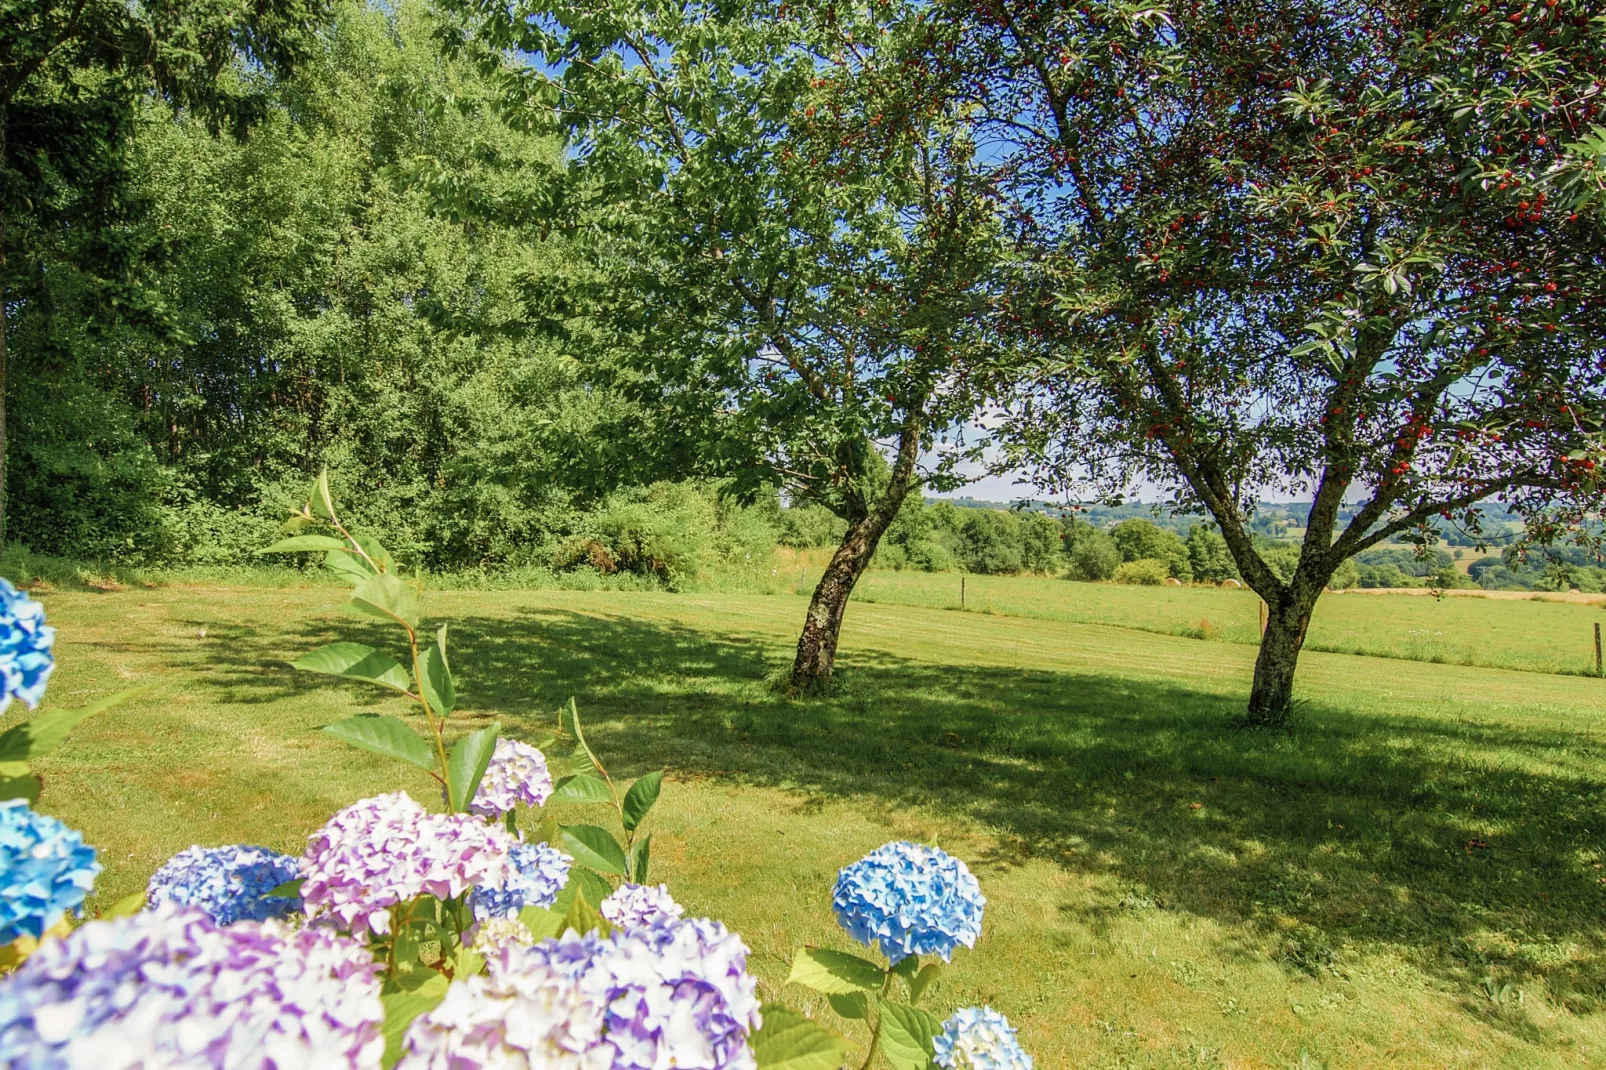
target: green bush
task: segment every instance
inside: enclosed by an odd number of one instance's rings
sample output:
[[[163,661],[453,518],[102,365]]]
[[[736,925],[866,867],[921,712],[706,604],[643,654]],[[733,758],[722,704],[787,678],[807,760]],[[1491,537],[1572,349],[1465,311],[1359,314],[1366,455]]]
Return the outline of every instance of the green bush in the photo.
[[[1196,524],[1191,528],[1185,543],[1193,578],[1200,582],[1219,583],[1227,579],[1239,579],[1239,573],[1229,551],[1225,540],[1216,529],[1202,524]]]
[[[1112,578],[1121,562],[1119,550],[1110,536],[1096,529],[1084,528],[1079,533],[1071,552],[1069,573],[1072,578],[1088,581],[1102,581]]]
[[[1001,510],[971,509],[961,522],[957,556],[962,567],[969,572],[985,574],[1007,574],[1021,572],[1024,563],[1021,550],[1020,523],[1015,513]]]
[[[1162,585],[1168,578],[1172,578],[1170,568],[1167,562],[1155,559],[1140,559],[1132,561],[1124,562],[1116,568],[1113,578],[1115,583],[1139,585]]]
[[[1162,528],[1147,519],[1131,518],[1113,526],[1109,533],[1119,550],[1123,563],[1144,560],[1158,560],[1165,564],[1168,576],[1187,582],[1194,578],[1187,545],[1175,532]]]

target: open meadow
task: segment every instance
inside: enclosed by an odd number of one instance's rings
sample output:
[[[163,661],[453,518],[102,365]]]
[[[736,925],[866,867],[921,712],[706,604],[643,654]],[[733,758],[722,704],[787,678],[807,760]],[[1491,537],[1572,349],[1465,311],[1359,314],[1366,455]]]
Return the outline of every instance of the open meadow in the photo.
[[[549,735],[557,705],[573,694],[593,725],[593,742],[626,776],[667,764],[665,795],[652,816],[655,873],[691,911],[719,915],[749,942],[765,997],[778,996],[797,943],[849,947],[829,912],[836,870],[891,838],[938,842],[971,863],[989,899],[983,939],[940,980],[944,1004],[989,1003],[1006,1013],[1041,1067],[1585,1067],[1606,1061],[1606,682],[1575,676],[1308,651],[1302,659],[1296,725],[1285,733],[1227,729],[1242,710],[1255,651],[1236,634],[1254,625],[1255,597],[1241,593],[970,578],[969,613],[955,612],[958,577],[874,573],[846,617],[838,694],[791,703],[767,683],[788,661],[805,602],[796,596],[546,591],[431,591],[425,613],[453,626],[454,668],[465,682],[458,732],[496,720],[517,739]],[[169,586],[118,591],[60,590],[40,594],[60,635],[49,704],[75,705],[133,682],[156,682],[150,695],[85,723],[43,767],[49,808],[101,849],[100,906],[140,889],[158,864],[189,843],[251,842],[298,853],[308,833],[351,799],[400,787],[429,799],[428,777],[318,734],[317,728],[356,711],[414,712],[375,690],[293,672],[285,663],[318,643],[345,638],[386,646],[391,636],[343,608],[345,589]],[[1593,606],[1346,596],[1321,602],[1312,643],[1399,653],[1403,635],[1437,626],[1448,648],[1524,669],[1577,669]],[[1232,642],[1170,636],[1205,618]],[[823,999],[789,986],[785,998],[832,1022]]]

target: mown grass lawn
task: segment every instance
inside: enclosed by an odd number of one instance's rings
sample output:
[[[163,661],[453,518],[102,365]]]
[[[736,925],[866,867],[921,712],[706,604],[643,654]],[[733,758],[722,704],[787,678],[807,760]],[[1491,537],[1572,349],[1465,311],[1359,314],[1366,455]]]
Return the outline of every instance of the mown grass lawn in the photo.
[[[1606,1062],[1606,703],[1601,680],[1314,653],[1303,659],[1300,724],[1287,735],[1227,730],[1242,704],[1254,649],[1105,626],[859,602],[849,612],[840,695],[802,704],[777,698],[765,680],[785,663],[804,602],[788,596],[456,591],[429,594],[426,612],[452,624],[466,729],[498,719],[509,733],[538,739],[571,693],[589,716],[595,743],[627,775],[667,764],[671,776],[654,816],[656,872],[692,910],[722,917],[748,939],[766,996],[830,1012],[783,982],[793,949],[805,941],[847,946],[829,917],[830,886],[838,867],[893,837],[936,841],[969,860],[991,901],[979,950],[961,954],[935,994],[942,1007],[988,1001],[1016,1022],[1040,1066],[1596,1067]],[[403,709],[377,692],[293,673],[286,661],[336,637],[388,642],[384,630],[342,611],[343,590],[168,588],[44,594],[62,663],[47,701],[73,705],[137,679],[160,683],[149,697],[84,724],[46,768],[45,808],[81,828],[102,851],[101,904],[137,890],[160,862],[189,843],[255,842],[293,852],[332,811],[357,797],[401,787],[428,799],[429,779],[319,736],[317,727],[355,711]]]

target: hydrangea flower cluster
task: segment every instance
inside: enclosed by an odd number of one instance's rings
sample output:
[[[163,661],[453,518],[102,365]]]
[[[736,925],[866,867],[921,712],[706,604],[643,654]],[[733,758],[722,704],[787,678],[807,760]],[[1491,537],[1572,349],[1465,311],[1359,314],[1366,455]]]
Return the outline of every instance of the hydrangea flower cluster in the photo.
[[[354,935],[390,932],[390,906],[427,894],[443,899],[460,896],[476,886],[505,888],[510,877],[510,853],[516,841],[502,829],[467,814],[430,814],[402,791],[359,801],[335,814],[323,828],[311,836],[303,860],[303,900],[309,918],[331,917]]]
[[[757,1067],[748,1038],[761,1023],[755,984],[746,969],[747,947],[719,923],[704,919],[661,919],[650,926],[609,936],[569,934],[528,947],[505,946],[487,960],[487,972],[450,989],[446,1001],[410,1025],[398,1070],[457,1070],[509,1066],[573,1067],[648,1070],[667,1066],[751,1070]]]
[[[633,929],[651,925],[661,918],[678,920],[684,913],[684,908],[673,900],[665,885],[647,886],[626,882],[604,899],[600,905],[600,913],[614,926],[625,929]]]
[[[882,846],[840,872],[833,894],[833,906],[840,925],[857,941],[867,946],[877,943],[892,965],[911,955],[938,954],[947,962],[958,945],[973,948],[980,934],[985,901],[978,883],[964,862],[935,847],[900,841]]]
[[[521,804],[530,807],[541,807],[552,793],[553,783],[543,754],[539,749],[524,743],[505,738],[498,738],[489,764],[470,805],[471,812],[488,817],[499,817]]]
[[[55,818],[35,813],[24,799],[0,801],[0,945],[8,944],[24,935],[37,938],[63,920],[67,912],[80,908],[100,871],[94,848],[84,843],[82,835]]]
[[[89,922],[62,939],[49,941],[0,984],[0,1065],[35,1070],[103,1070],[108,1067],[377,1067],[384,1048],[378,969],[365,946],[319,926],[295,930],[278,921],[246,922],[221,929],[201,910],[168,907],[110,921]]]
[[[260,920],[283,916],[301,909],[300,898],[267,895],[274,888],[300,876],[300,859],[263,848],[243,845],[209,848],[194,845],[170,858],[152,877],[147,888],[148,905],[155,907],[165,903],[193,906],[205,911],[222,926],[241,920]]]
[[[8,707],[13,698],[20,699],[31,709],[36,708],[46,689],[47,679],[54,668],[53,645],[55,629],[44,624],[44,609],[42,604],[16,589],[9,581],[0,578],[0,712]]]
[[[1032,1070],[1033,1060],[1018,1043],[1015,1030],[1003,1015],[987,1007],[971,1007],[958,1010],[945,1022],[942,1033],[934,1038],[935,1062],[946,1070]]]
[[[572,860],[570,856],[546,844],[531,844],[516,840],[509,849],[509,870],[505,881],[499,887],[483,886],[476,888],[471,899],[474,914],[477,919],[516,918],[520,910],[528,906],[549,907],[554,902],[567,881]]]

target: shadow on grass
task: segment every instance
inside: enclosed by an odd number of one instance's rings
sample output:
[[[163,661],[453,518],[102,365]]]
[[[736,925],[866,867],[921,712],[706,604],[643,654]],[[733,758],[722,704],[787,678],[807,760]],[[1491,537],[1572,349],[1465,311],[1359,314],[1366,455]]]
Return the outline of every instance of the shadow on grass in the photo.
[[[1606,792],[1601,781],[1540,772],[1560,747],[1589,752],[1593,742],[1507,725],[1409,718],[1313,702],[1291,734],[1227,731],[1241,699],[1111,675],[945,665],[862,651],[842,657],[846,686],[833,698],[792,703],[770,692],[765,679],[790,653],[779,644],[600,614],[527,610],[519,616],[454,619],[454,661],[473,720],[499,718],[509,733],[537,737],[565,697],[576,695],[597,743],[627,774],[667,764],[678,772],[969,816],[994,829],[1000,843],[982,866],[1013,866],[1035,858],[1114,880],[1125,892],[1063,909],[1096,930],[1119,911],[1176,910],[1252,928],[1291,971],[1340,970],[1345,947],[1401,949],[1418,968],[1465,993],[1469,1011],[1488,1017],[1478,992],[1492,983],[1542,981],[1553,999],[1580,1013],[1606,1008],[1606,944],[1602,924]],[[210,651],[201,673],[233,701],[268,700],[333,682],[263,665],[270,657],[343,637],[388,646],[385,630],[358,620],[297,623],[276,634],[230,636]],[[352,687],[359,704],[374,692]]]

